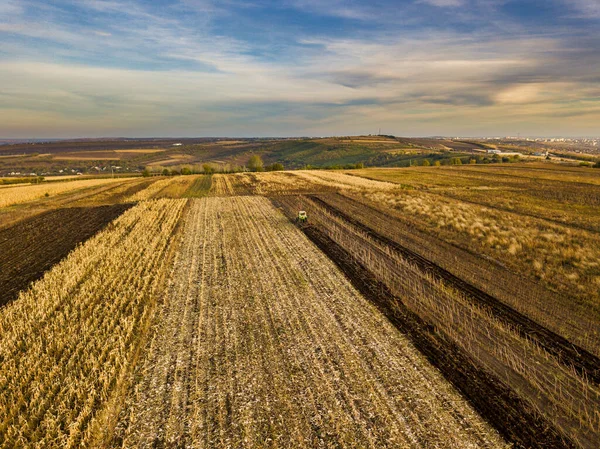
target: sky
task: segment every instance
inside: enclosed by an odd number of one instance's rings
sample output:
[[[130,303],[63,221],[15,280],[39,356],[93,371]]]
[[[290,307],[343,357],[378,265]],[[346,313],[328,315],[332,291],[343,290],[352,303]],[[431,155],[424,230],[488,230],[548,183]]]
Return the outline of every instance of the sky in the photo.
[[[29,138],[190,136],[330,136],[384,133],[402,136],[600,136],[600,0],[246,0],[0,0],[0,138]]]

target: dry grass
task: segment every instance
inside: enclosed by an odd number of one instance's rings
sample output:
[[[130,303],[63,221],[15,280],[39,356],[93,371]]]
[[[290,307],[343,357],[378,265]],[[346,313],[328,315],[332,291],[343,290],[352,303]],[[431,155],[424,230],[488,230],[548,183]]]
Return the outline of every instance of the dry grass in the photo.
[[[598,290],[594,286],[600,278],[600,253],[597,249],[598,241],[597,235],[584,230],[571,228],[539,219],[498,210],[425,193],[413,192],[391,194],[384,192],[365,193],[365,197],[381,206],[385,206],[424,221],[431,228],[446,239],[491,255],[510,264],[515,271],[528,272],[555,288],[584,299],[594,306],[598,299]]]

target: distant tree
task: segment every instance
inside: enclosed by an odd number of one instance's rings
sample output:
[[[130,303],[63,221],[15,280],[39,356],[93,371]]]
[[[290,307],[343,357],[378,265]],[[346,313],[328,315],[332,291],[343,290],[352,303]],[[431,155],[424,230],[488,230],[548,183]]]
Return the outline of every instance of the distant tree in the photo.
[[[428,159],[424,159],[422,163],[422,166],[430,166],[431,164],[429,160]]]
[[[179,175],[180,173],[177,169],[173,169],[170,171],[170,175],[173,176]]]
[[[170,173],[168,169],[166,168],[165,167],[162,171],[162,175],[165,176],[169,176]]]
[[[600,168],[600,160],[598,160],[594,165],[593,167],[596,168]]]
[[[358,162],[357,164],[356,162],[355,168],[358,169],[363,169],[364,167],[364,163],[362,162]]]
[[[441,162],[438,160],[437,159],[434,163],[434,166],[438,167],[441,166]]]
[[[476,164],[477,162],[478,161],[474,158],[472,158],[469,160],[469,164]]]
[[[215,170],[214,169],[210,164],[206,163],[202,165],[204,174],[213,174]]]
[[[452,158],[451,163],[453,165],[462,165],[462,160],[459,158]]]
[[[247,165],[249,169],[250,170],[256,172],[263,171],[264,167],[264,165],[262,159],[257,155],[252,155],[249,160]]]
[[[284,168],[283,164],[279,163],[274,163],[270,165],[268,165],[264,167],[266,171],[280,171],[284,170]]]
[[[149,177],[151,174],[149,169],[147,168],[145,168],[142,172],[142,176],[145,177]]]
[[[192,173],[189,167],[183,167],[181,170],[181,175],[191,175]]]

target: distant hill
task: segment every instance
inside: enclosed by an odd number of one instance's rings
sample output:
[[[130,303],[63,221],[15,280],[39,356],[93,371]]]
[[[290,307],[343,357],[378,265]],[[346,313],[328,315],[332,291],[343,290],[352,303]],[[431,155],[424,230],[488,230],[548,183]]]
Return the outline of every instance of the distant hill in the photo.
[[[326,138],[258,138],[244,139],[222,138],[171,138],[137,139],[127,138],[85,139],[37,142],[24,142],[4,141],[0,148],[0,177],[14,173],[44,175],[75,172],[100,173],[114,170],[122,172],[139,172],[148,167],[151,171],[171,170],[186,166],[192,166],[200,170],[203,164],[209,163],[217,169],[233,170],[242,168],[253,154],[259,155],[266,164],[281,163],[286,169],[309,168],[351,168],[357,165],[384,167],[400,167],[412,165],[457,163],[457,157],[462,163],[499,161],[489,151],[534,154],[548,150],[563,157],[582,160],[595,161],[594,148],[581,148],[572,145],[564,149],[557,145],[526,141],[426,138],[411,138],[388,136],[339,136]]]

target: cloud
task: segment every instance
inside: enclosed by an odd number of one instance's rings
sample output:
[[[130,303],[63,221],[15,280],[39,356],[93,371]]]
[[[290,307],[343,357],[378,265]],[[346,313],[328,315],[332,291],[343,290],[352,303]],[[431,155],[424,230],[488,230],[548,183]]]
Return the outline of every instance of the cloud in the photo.
[[[240,7],[238,0],[227,0],[217,4],[209,0],[184,0],[166,5],[130,0],[58,0],[51,5],[34,0],[24,1],[0,22],[3,44],[0,56],[0,136],[132,135],[165,134],[204,135],[248,135],[323,134],[372,132],[381,126],[396,134],[433,134],[506,133],[563,129],[573,133],[597,129],[600,105],[600,90],[596,73],[600,73],[600,38],[584,29],[574,33],[559,27],[550,34],[498,18],[479,18],[485,27],[467,26],[474,11],[455,0],[428,0],[429,4],[436,3],[447,22],[458,21],[463,27],[436,23],[417,26],[416,9],[430,10],[414,3],[395,9],[390,2],[385,9],[362,2],[291,0],[283,5],[266,0],[255,0]],[[305,16],[296,14],[291,23],[277,23],[271,17],[286,18],[290,10],[300,10],[314,17],[305,32],[296,21]],[[469,0],[469,5],[500,5],[502,0]],[[408,17],[388,28],[390,15]]]
[[[23,5],[19,2],[15,0],[2,0],[0,3],[0,16],[7,16],[11,15],[13,16],[22,14],[24,12]]]
[[[600,18],[600,1],[596,0],[569,0],[566,6],[577,9],[580,13],[581,17],[590,18]]]
[[[421,0],[418,2],[428,4],[439,7],[457,7],[464,6],[466,2],[465,0]]]

